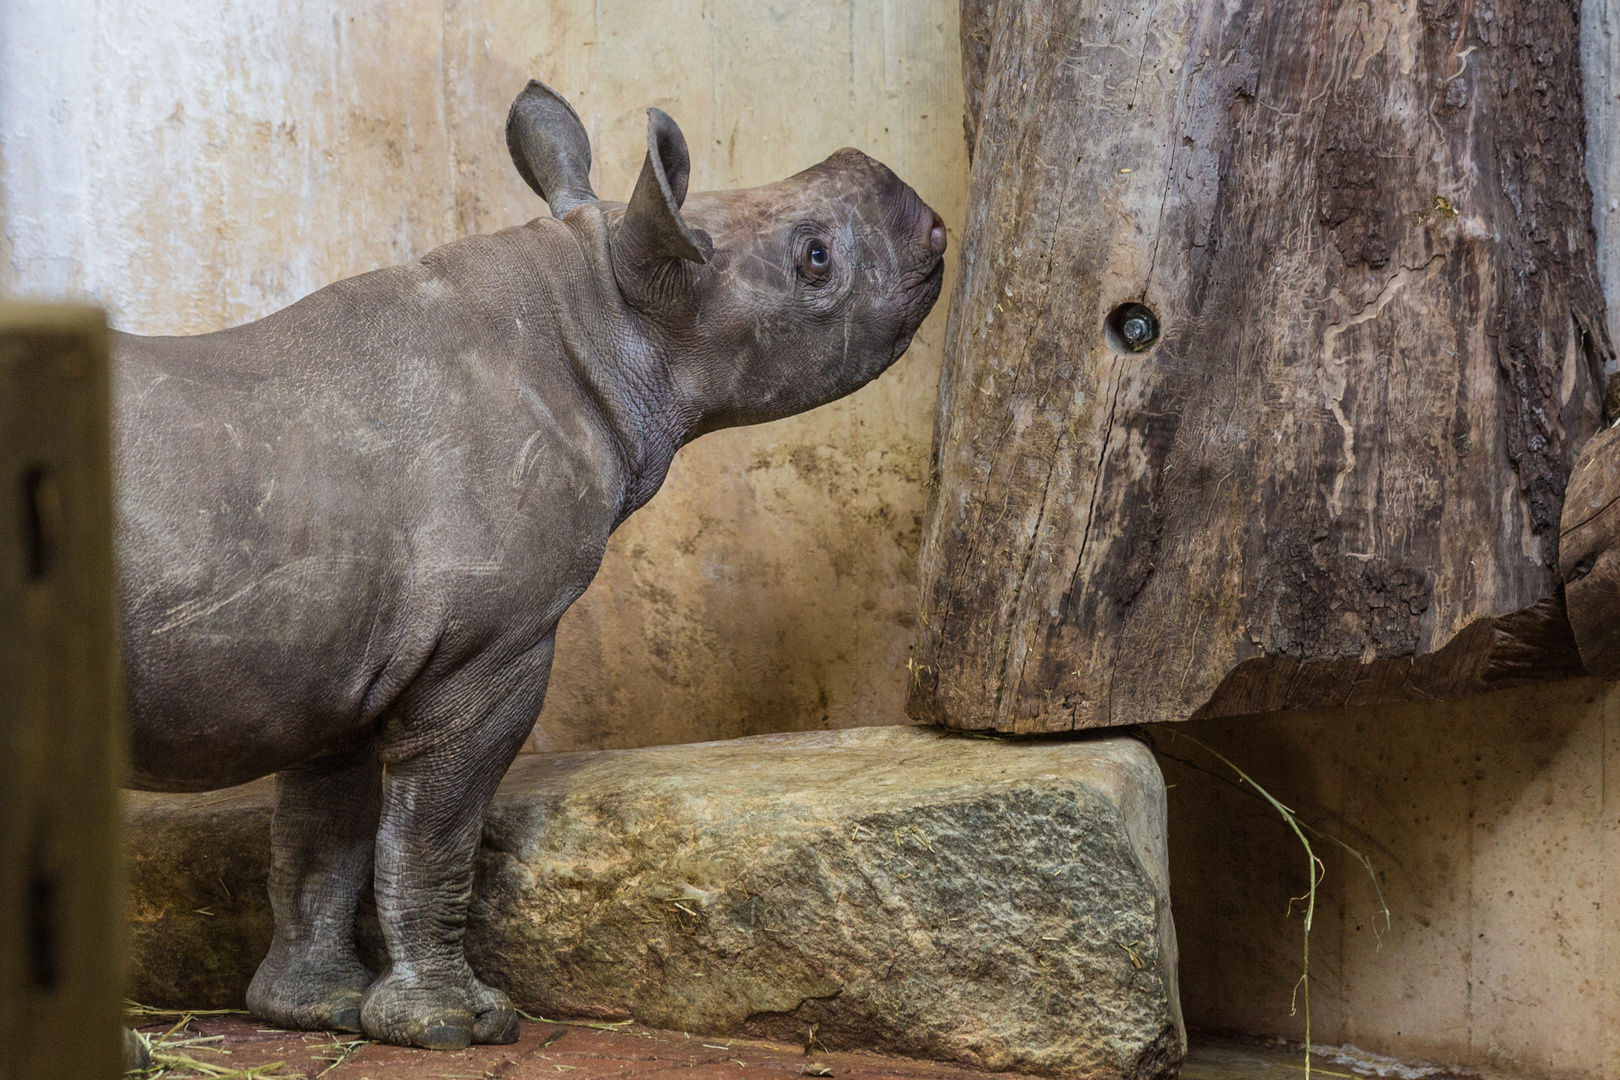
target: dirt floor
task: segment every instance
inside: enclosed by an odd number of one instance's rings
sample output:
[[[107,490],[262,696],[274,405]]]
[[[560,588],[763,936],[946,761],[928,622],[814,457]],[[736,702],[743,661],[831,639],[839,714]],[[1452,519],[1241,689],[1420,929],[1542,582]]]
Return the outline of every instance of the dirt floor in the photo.
[[[860,1052],[806,1052],[802,1046],[738,1039],[718,1039],[629,1025],[596,1027],[567,1022],[524,1022],[519,1043],[498,1047],[474,1047],[462,1052],[431,1052],[387,1046],[344,1035],[290,1032],[261,1028],[244,1015],[147,1018],[135,1021],[152,1042],[157,1068],[144,1075],[149,1080],[206,1077],[222,1080],[264,1077],[279,1080],[563,1080],[650,1079],[679,1076],[683,1080],[781,1080],[804,1077],[832,1077],[841,1080],[983,1080],[986,1074],[946,1064]],[[1222,1039],[1198,1039],[1182,1072],[1183,1080],[1293,1080],[1304,1076],[1303,1059],[1296,1047]],[[1336,1079],[1374,1074],[1325,1058],[1311,1072]]]

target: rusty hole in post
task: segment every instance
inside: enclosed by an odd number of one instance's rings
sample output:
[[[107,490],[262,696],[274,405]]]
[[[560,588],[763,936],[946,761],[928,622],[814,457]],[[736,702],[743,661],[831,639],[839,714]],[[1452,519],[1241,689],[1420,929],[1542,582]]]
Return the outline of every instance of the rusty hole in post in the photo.
[[[42,580],[50,570],[53,559],[53,529],[56,508],[55,489],[48,471],[42,465],[27,469],[22,479],[22,540],[24,571],[29,580]]]
[[[26,971],[31,988],[39,992],[48,993],[56,989],[61,979],[59,904],[59,888],[56,876],[42,866],[41,842],[36,840],[30,861],[25,901]]]
[[[1160,338],[1160,326],[1158,318],[1150,308],[1138,302],[1132,302],[1116,306],[1104,320],[1104,339],[1114,352],[1123,355],[1139,354],[1149,350]]]

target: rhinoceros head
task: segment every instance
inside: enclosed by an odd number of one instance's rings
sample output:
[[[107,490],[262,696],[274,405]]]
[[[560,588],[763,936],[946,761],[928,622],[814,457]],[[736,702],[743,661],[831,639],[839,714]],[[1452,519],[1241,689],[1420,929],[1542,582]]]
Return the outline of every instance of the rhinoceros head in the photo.
[[[762,422],[810,409],[862,387],[900,357],[940,294],[946,238],[942,219],[888,168],[857,150],[846,148],[788,179],[756,188],[687,194],[690,164],[686,143],[675,121],[658,109],[649,109],[648,154],[628,205],[598,202],[589,184],[589,139],[569,104],[543,84],[532,81],[514,104],[507,123],[508,144],[519,171],[559,217],[592,203],[607,217],[613,277],[622,298],[670,365],[682,407],[691,413],[690,437],[721,427]]]

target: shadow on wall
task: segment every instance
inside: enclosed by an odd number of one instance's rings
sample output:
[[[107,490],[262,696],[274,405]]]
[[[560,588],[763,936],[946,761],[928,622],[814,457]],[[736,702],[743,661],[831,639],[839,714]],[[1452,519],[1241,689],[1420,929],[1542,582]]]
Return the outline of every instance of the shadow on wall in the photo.
[[[668,489],[616,533],[601,574],[559,627],[557,667],[535,742],[546,749],[612,748],[736,737],[778,731],[904,723],[905,656],[915,622],[911,592],[920,530],[925,454],[911,452],[861,415],[872,403],[858,396],[809,414],[818,426],[845,428],[847,433],[823,446],[806,445],[789,423],[708,435],[676,457]],[[930,361],[906,357],[904,379],[922,382]],[[923,331],[934,339],[936,322]]]
[[[1303,1013],[1289,1015],[1301,963],[1302,896],[1308,887],[1306,854],[1272,808],[1225,781],[1230,771],[1177,732],[1187,731],[1234,761],[1301,817],[1362,851],[1373,863],[1393,920],[1380,936],[1377,895],[1363,868],[1330,843],[1316,845],[1326,867],[1310,943],[1312,1037],[1403,1058],[1496,1068],[1538,1077],[1606,1075],[1620,1048],[1620,884],[1609,867],[1620,867],[1620,799],[1605,785],[1620,764],[1620,687],[1594,680],[1581,680],[1456,700],[1357,709],[1304,711],[1161,726],[1153,732],[1169,790],[1172,894],[1182,961],[1182,998],[1191,1028],[1303,1037]]]

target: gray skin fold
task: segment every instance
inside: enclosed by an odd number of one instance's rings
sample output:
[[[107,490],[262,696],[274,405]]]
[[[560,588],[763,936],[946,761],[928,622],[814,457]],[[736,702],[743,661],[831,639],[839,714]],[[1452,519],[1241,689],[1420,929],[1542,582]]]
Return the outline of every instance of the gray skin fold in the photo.
[[[484,808],[541,709],[558,619],[593,578],[612,530],[657,491],[678,448],[707,431],[794,415],[857,390],[896,361],[939,296],[946,234],[938,216],[885,166],[850,148],[774,185],[687,196],[688,152],[674,120],[650,109],[649,154],[629,204],[597,201],[589,183],[590,143],[572,108],[554,91],[531,81],[509,113],[508,141],[520,172],[558,215],[443,246],[417,261],[337,282],[255,323],[197,337],[114,336],[118,564],[136,788],[198,792],[278,774],[270,888],[276,936],[247,996],[255,1016],[284,1028],[359,1031],[388,1042],[445,1048],[516,1039],[518,1021],[506,996],[475,978],[461,947]],[[353,933],[358,896],[373,884],[390,963],[374,974],[356,958]]]

